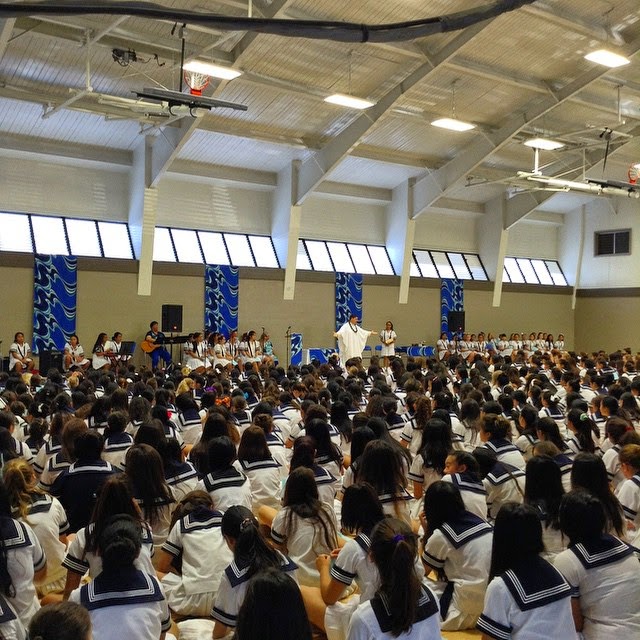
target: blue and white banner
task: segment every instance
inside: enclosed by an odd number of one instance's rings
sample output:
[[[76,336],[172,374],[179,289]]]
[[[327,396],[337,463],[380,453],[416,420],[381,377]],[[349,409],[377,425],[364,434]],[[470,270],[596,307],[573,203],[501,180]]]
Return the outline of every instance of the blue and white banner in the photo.
[[[205,265],[205,296],[204,325],[207,331],[217,331],[228,337],[231,331],[238,331],[238,303],[239,281],[239,268],[223,265]]]
[[[303,335],[301,333],[291,333],[291,343],[290,362],[292,365],[299,366],[302,364]]]
[[[361,274],[353,274],[336,272],[335,277],[335,294],[336,300],[335,304],[336,326],[336,331],[344,324],[349,321],[350,315],[357,315],[360,321],[362,320],[363,284],[363,278]]]
[[[462,280],[452,279],[443,279],[441,282],[441,332],[445,332],[449,333],[448,316],[450,311],[464,311],[464,286]]]
[[[35,355],[44,350],[63,350],[69,336],[75,332],[76,327],[77,279],[77,258],[60,255],[42,255],[36,254],[34,258],[34,298],[32,350]]]

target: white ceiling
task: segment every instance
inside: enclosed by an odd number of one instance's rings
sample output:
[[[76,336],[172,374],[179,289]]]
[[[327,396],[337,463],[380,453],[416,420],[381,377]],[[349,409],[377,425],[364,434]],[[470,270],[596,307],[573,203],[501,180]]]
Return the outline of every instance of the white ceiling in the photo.
[[[234,65],[245,74],[230,82],[211,85],[204,94],[245,104],[248,111],[218,110],[202,118],[178,155],[179,160],[275,173],[294,160],[312,160],[332,140],[349,140],[344,157],[327,167],[325,180],[388,189],[441,168],[448,180],[442,197],[476,203],[486,202],[508,188],[499,180],[532,167],[532,153],[521,141],[532,134],[561,136],[572,145],[566,150],[542,155],[546,173],[578,177],[601,157],[602,145],[598,136],[604,126],[640,134],[640,55],[634,54],[630,65],[610,71],[603,68],[587,83],[584,77],[598,67],[582,58],[589,50],[613,45],[633,53],[640,48],[640,6],[637,0],[543,0],[466,30],[397,44],[354,44],[229,32],[186,26],[187,55]],[[171,23],[127,17],[34,17],[0,22],[0,92],[0,133],[15,135],[16,144],[43,140],[64,145],[87,145],[105,150],[132,151],[159,120],[115,106],[108,96],[130,99],[134,90],[150,86],[178,89],[180,42]],[[292,18],[379,23],[422,18],[481,6],[486,0],[465,1],[374,0],[252,0],[255,16]],[[353,139],[349,128],[361,114],[322,102],[330,92],[349,92],[375,101],[400,88],[390,107],[374,117]],[[623,180],[629,163],[640,159],[640,138],[616,137],[607,177]],[[176,8],[206,10],[226,15],[247,16],[246,0],[188,0],[163,3]],[[477,123],[477,130],[459,135],[430,126],[433,117],[451,115],[454,83],[457,117]],[[559,194],[541,206],[540,210],[566,212],[583,200],[571,194]],[[112,60],[112,48],[134,48],[142,61],[123,68]],[[85,88],[89,64],[91,92],[45,119],[42,115]],[[492,143],[464,170],[465,160],[488,140]],[[581,88],[564,100],[564,90],[578,82]],[[554,97],[538,118],[536,104]],[[506,132],[502,126],[516,117],[516,125]],[[422,79],[411,83],[412,73],[422,73]],[[87,36],[95,40],[90,47],[82,45]],[[161,66],[151,57],[157,52]]]

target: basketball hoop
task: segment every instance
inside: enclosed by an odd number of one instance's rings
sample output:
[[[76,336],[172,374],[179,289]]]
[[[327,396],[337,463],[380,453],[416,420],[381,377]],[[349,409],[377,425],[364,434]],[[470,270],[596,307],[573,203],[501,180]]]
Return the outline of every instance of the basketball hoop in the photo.
[[[629,168],[628,175],[629,183],[634,185],[638,182],[638,178],[640,178],[640,162],[632,164]]]
[[[201,96],[203,91],[208,85],[211,77],[205,74],[192,71],[184,71],[184,79],[192,95]]]

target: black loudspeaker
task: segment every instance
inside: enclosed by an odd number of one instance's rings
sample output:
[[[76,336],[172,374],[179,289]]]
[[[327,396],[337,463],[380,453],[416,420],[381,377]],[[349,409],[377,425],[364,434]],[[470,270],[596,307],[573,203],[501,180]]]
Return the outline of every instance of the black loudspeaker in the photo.
[[[465,328],[465,311],[449,311],[448,316],[448,328],[449,332],[464,332]]]
[[[183,309],[182,305],[162,305],[162,325],[161,330],[165,333],[169,333],[182,332],[182,323]]]
[[[39,353],[39,370],[43,375],[47,374],[49,370],[54,368],[63,371],[63,353],[60,351],[44,350]]]

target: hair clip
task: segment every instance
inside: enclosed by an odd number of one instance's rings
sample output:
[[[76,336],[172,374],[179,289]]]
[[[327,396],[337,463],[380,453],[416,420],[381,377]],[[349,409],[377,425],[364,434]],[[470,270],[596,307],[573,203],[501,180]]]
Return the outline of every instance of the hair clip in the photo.
[[[585,413],[581,413],[580,417],[580,421],[585,421],[589,419],[588,415]]]
[[[240,524],[240,530],[241,532],[245,530],[249,526],[253,525],[253,522],[252,518],[246,517]]]
[[[393,542],[397,544],[398,542],[403,541],[405,540],[405,536],[401,534],[396,534],[393,538]]]

